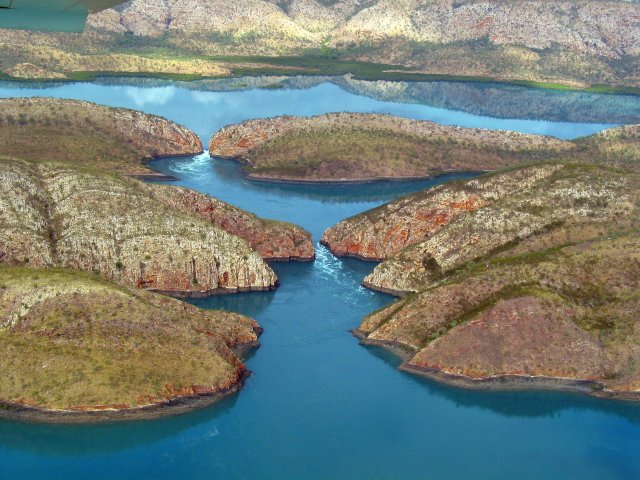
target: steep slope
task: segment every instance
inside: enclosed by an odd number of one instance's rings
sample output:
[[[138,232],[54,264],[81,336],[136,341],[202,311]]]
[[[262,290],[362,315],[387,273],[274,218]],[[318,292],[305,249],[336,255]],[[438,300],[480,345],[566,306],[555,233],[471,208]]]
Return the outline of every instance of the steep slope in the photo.
[[[459,215],[455,215],[426,234],[425,239],[404,248],[376,267],[365,280],[365,284],[372,288],[395,293],[416,291],[438,280],[448,273],[465,266],[470,262],[481,260],[501,252],[535,251],[577,242],[620,230],[637,227],[640,222],[637,199],[639,184],[638,175],[605,167],[576,164],[531,167],[527,182],[484,206]],[[468,182],[465,188],[472,191],[481,179]],[[457,190],[454,185],[454,192],[464,194],[465,186]],[[498,178],[498,189],[502,185]]]
[[[144,163],[152,158],[172,156],[192,155],[202,152],[202,143],[194,133],[183,127],[160,117],[122,108],[112,108],[82,101],[48,98],[11,98],[0,100],[0,154],[34,160],[55,160],[108,169],[121,174],[149,176],[158,176],[155,172],[145,167]]]
[[[471,388],[521,388],[529,386],[552,388],[572,388],[602,396],[640,400],[640,371],[637,360],[640,356],[640,322],[636,313],[640,305],[640,238],[636,232],[616,239],[584,243],[573,246],[481,262],[367,317],[355,333],[366,343],[377,344],[401,350],[406,359],[402,369]]]
[[[153,185],[147,185],[149,192],[158,201],[170,207],[201,218],[221,229],[244,240],[267,261],[312,261],[315,257],[315,250],[310,233],[296,225],[280,221],[264,219],[207,195],[180,187]]]
[[[381,345],[397,352],[405,358],[402,369],[461,386],[476,388],[571,388],[595,395],[640,400],[640,321],[635,313],[640,305],[640,176],[635,171],[582,163],[532,165],[440,186],[399,200],[349,220],[328,232],[339,248],[365,248],[352,250],[389,256],[364,280],[367,286],[403,296],[400,300],[366,317],[354,334],[367,344]]]
[[[0,343],[3,354],[0,363],[3,373],[0,383],[0,414],[42,420],[77,421],[79,415],[89,420],[105,419],[124,414],[151,415],[156,413],[151,407],[188,405],[187,401],[209,402],[238,389],[247,374],[246,368],[230,348],[255,346],[260,328],[252,319],[233,313],[201,310],[173,299],[105,282],[95,275],[56,269],[46,270],[0,267]]]
[[[249,121],[225,127],[210,140],[209,147],[211,155],[236,158],[243,162],[249,178],[264,180],[312,182],[367,181],[385,178],[396,179],[431,176],[449,171],[470,171],[491,170],[520,162],[553,158],[572,152],[576,145],[555,138],[504,131],[462,128],[386,115],[341,113],[333,113],[311,117],[297,117],[287,116]]]
[[[111,108],[80,101],[44,98],[0,99],[0,154],[42,162],[59,161],[123,175],[147,178],[164,178],[160,174],[146,167],[146,163],[150,158],[194,154],[202,151],[202,145],[198,137],[191,131],[162,118],[127,109]],[[244,239],[267,260],[313,260],[314,248],[310,234],[297,226],[283,222],[267,221],[218,200],[190,190],[152,185],[145,188],[159,202],[191,215],[200,216],[225,231]]]
[[[56,266],[98,272],[105,278],[122,283],[177,295],[205,295],[213,293],[273,289],[276,283],[276,276],[246,241],[226,232],[203,219],[169,207],[155,199],[149,192],[150,187],[132,179],[124,179],[101,172],[48,162],[30,162],[3,158],[0,162],[0,177],[3,188],[0,192],[0,261],[11,265],[24,264],[38,268]]]
[[[404,248],[421,242],[465,214],[494,204],[509,195],[529,189],[541,181],[553,175],[560,167],[545,165],[486,175],[474,180],[451,182],[404,197],[344,220],[325,231],[322,241],[337,256],[353,256],[365,260],[382,261],[398,253]]]

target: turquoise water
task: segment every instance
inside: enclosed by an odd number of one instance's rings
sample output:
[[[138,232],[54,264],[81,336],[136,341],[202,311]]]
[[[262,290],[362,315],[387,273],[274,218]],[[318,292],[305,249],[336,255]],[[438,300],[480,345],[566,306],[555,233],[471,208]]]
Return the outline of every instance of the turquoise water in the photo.
[[[392,301],[391,297],[366,290],[359,285],[374,264],[335,258],[321,246],[315,263],[274,265],[282,284],[276,292],[222,296],[193,302],[205,308],[224,308],[252,315],[265,327],[261,348],[251,353],[245,361],[254,374],[239,394],[211,407],[178,416],[150,421],[88,426],[33,425],[0,420],[0,478],[116,478],[289,479],[634,479],[640,477],[640,405],[598,400],[579,395],[548,392],[476,392],[452,388],[396,371],[398,359],[379,349],[360,346],[349,333],[367,313]],[[388,183],[354,186],[300,186],[251,183],[242,178],[237,163],[203,156],[155,161],[155,169],[181,178],[177,184],[204,191],[264,216],[295,222],[310,230],[317,241],[325,228],[346,217],[396,197],[451,178],[445,177],[428,182]],[[138,86],[136,95],[122,94],[125,87],[86,84],[36,90],[40,94],[86,98],[102,103],[133,106],[181,121],[206,138],[218,125],[259,114],[314,112],[336,108],[368,111],[380,108],[381,102],[345,92],[330,84],[290,93],[280,91],[216,92],[217,105],[204,108],[190,100],[192,92],[179,88],[167,102],[132,105],[130,99],[150,93]],[[558,124],[541,118],[532,122],[486,119],[487,125],[535,126],[558,132]],[[393,113],[406,114],[407,108],[426,116],[431,106],[382,102]],[[481,118],[464,112],[447,110],[440,112],[450,124]],[[590,124],[562,124],[568,138],[603,126]],[[0,89],[0,97],[37,92],[9,87]]]

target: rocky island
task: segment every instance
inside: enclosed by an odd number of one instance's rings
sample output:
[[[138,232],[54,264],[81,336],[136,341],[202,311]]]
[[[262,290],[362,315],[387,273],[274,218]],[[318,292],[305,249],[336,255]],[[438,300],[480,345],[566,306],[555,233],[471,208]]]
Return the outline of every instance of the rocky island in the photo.
[[[499,172],[470,180],[450,183],[405,197],[340,223],[326,232],[322,240],[337,254],[384,261],[365,279],[365,286],[402,296],[401,300],[367,317],[354,332],[364,343],[382,345],[400,352],[405,357],[404,369],[458,384],[477,388],[537,386],[578,389],[605,396],[640,399],[640,372],[635,361],[640,353],[639,324],[635,314],[640,300],[640,236],[640,177],[637,172],[610,166],[579,163],[553,163],[527,166]]]
[[[5,266],[0,268],[0,343],[3,354],[0,359],[3,374],[0,380],[0,416],[43,421],[93,421],[117,418],[135,418],[160,415],[211,402],[238,389],[249,372],[232,349],[256,347],[260,328],[254,320],[234,313],[202,310],[179,301],[133,288],[106,282],[95,274],[57,269],[39,269]]]
[[[517,163],[555,158],[569,154],[577,149],[575,144],[550,137],[513,132],[445,126],[430,122],[376,114],[334,113],[310,117],[287,116],[249,121],[225,127],[209,140],[210,155],[237,159],[243,163],[247,177],[254,180],[296,182],[362,182],[386,179],[406,179],[430,177],[448,172],[492,170]]]

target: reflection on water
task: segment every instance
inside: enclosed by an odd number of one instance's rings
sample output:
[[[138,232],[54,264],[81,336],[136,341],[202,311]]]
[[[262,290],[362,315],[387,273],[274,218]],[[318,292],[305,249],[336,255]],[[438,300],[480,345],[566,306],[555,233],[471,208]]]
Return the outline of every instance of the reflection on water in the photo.
[[[528,390],[524,391],[485,391],[479,392],[474,390],[452,387],[415,375],[405,372],[401,373],[408,378],[427,388],[436,394],[454,402],[457,406],[479,408],[491,411],[507,417],[522,417],[526,418],[553,417],[564,410],[583,410],[595,412],[602,412],[623,418],[636,425],[640,425],[640,408],[635,404],[627,402],[612,401],[593,398],[578,393]],[[402,361],[399,357],[377,346],[364,346],[370,353],[383,361],[394,369],[399,367]]]
[[[245,79],[246,85],[238,84],[238,80],[200,83],[160,83],[153,81],[126,79],[110,80],[103,83],[55,83],[33,84],[0,83],[0,96],[47,96],[87,100],[111,106],[126,107],[164,116],[194,130],[206,144],[215,131],[226,125],[254,118],[262,118],[285,114],[306,116],[339,111],[382,113],[467,127],[501,129],[556,136],[565,139],[588,135],[617,124],[637,121],[640,116],[640,97],[605,96],[577,93],[558,96],[558,92],[547,92],[542,97],[538,90],[492,85],[462,84],[435,82],[420,83],[364,82],[343,78],[296,77],[292,79],[275,79],[271,77],[261,80],[270,84],[281,81],[284,89],[259,89],[260,79]],[[230,82],[238,88],[216,90],[216,84],[229,86]],[[569,116],[557,114],[564,111],[576,113]],[[588,112],[602,112],[594,116]]]
[[[195,426],[209,422],[219,416],[229,414],[237,400],[237,394],[223,399],[210,407],[183,414],[150,420],[93,425],[89,424],[67,425],[43,424],[18,424],[7,421],[0,421],[0,445],[8,450],[19,450],[32,452],[40,456],[53,457],[80,456],[87,457],[137,448],[179,435]]]
[[[197,102],[215,107],[224,107],[223,96],[210,95],[206,92],[238,92],[263,88],[267,94],[271,91],[308,90],[324,84],[331,84],[350,94],[385,102],[423,105],[440,109],[452,110],[485,117],[526,120],[543,120],[552,122],[573,123],[624,124],[640,123],[640,95],[620,95],[549,90],[493,83],[451,82],[444,81],[418,82],[366,81],[352,78],[323,76],[305,77],[266,76],[219,79],[183,82],[142,78],[103,78],[94,83],[123,90],[139,109],[156,104],[167,105],[180,90],[191,90]],[[56,84],[49,82],[21,84],[0,82],[0,89],[4,85],[13,89],[22,88],[31,90],[56,88]]]

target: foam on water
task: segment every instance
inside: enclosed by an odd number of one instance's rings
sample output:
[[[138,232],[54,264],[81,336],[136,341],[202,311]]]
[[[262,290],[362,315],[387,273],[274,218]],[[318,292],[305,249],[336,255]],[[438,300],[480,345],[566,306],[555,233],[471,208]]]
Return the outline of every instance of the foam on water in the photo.
[[[205,169],[211,166],[213,159],[210,155],[208,150],[206,150],[202,153],[195,156],[189,161],[185,161],[173,162],[170,167],[170,171],[174,173],[178,176],[185,175],[192,177],[196,177],[204,175]]]

